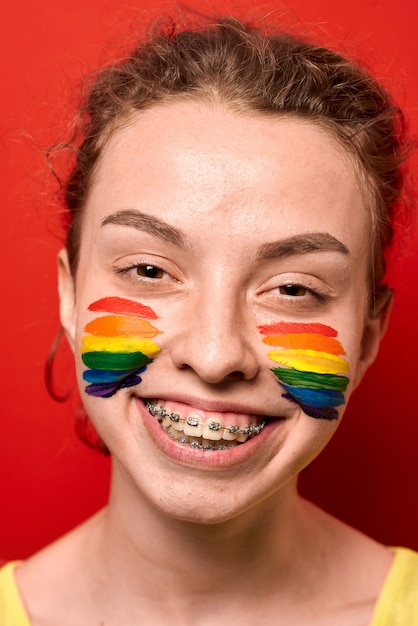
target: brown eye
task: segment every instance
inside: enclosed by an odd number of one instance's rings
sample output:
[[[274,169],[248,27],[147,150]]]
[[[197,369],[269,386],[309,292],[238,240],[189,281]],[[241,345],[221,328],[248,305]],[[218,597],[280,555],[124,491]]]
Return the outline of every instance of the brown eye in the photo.
[[[280,294],[288,296],[298,297],[302,297],[306,295],[307,291],[307,289],[299,285],[290,284],[288,285],[284,285],[279,288]]]
[[[155,266],[149,265],[138,265],[136,268],[136,272],[138,276],[153,279],[158,278],[162,278],[164,273],[161,269]]]

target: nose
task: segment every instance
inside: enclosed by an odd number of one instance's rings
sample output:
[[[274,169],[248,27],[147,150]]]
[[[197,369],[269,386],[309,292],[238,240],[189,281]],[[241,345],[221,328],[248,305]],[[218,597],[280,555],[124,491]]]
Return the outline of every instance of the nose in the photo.
[[[243,307],[231,297],[227,298],[217,289],[215,293],[206,291],[203,295],[200,290],[195,295],[192,301],[187,303],[188,310],[184,317],[183,329],[178,332],[172,348],[172,361],[177,368],[192,370],[202,380],[208,383],[213,384],[238,380],[251,380],[258,374],[259,364],[256,352],[251,346],[250,338],[251,330],[245,322],[245,316],[242,311]]]

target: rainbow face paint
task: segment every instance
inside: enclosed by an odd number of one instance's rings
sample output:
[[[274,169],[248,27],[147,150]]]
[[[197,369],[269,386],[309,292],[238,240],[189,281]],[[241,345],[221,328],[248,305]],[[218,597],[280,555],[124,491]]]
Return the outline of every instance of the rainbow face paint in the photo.
[[[85,389],[87,394],[98,397],[112,397],[119,389],[139,384],[142,380],[139,375],[145,371],[147,366],[159,352],[159,347],[150,339],[161,333],[149,320],[155,320],[157,316],[152,309],[137,302],[117,297],[109,297],[93,302],[87,310],[107,313],[111,314],[96,318],[85,326],[86,335],[83,337],[81,350],[82,360],[88,369],[83,374],[83,378],[88,384]]]
[[[337,333],[333,328],[322,324],[306,323],[294,323],[281,322],[259,327],[260,334],[265,335],[263,342],[275,348],[268,353],[269,358],[279,366],[271,368],[286,393],[282,396],[287,399],[298,403],[305,413],[313,418],[331,420],[338,419],[338,412],[336,407],[345,403],[344,392],[349,384],[349,377],[342,375],[349,371],[349,364],[343,356],[345,352],[340,342],[336,339]]]

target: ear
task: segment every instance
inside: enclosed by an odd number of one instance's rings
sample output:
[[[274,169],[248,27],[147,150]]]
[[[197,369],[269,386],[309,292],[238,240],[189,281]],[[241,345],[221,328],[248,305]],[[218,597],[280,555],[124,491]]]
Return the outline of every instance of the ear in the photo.
[[[58,264],[58,286],[60,305],[60,316],[61,324],[65,332],[71,348],[74,353],[75,341],[76,318],[75,295],[75,282],[70,267],[67,250],[63,248],[59,253],[57,258]]]
[[[375,315],[369,315],[365,323],[361,347],[361,352],[354,381],[354,389],[358,386],[368,368],[373,362],[377,355],[381,341],[387,329],[393,302],[392,293],[388,292],[386,300]]]

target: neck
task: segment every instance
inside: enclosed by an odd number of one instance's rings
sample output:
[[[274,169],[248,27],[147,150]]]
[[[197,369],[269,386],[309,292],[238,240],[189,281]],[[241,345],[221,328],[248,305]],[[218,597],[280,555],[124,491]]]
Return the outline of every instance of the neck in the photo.
[[[125,480],[117,472],[113,480],[109,505],[103,514],[101,540],[99,550],[109,572],[113,569],[118,580],[126,579],[132,587],[155,589],[169,589],[174,595],[183,594],[186,579],[188,595],[203,593],[210,598],[210,591],[217,593],[222,589],[237,590],[240,594],[245,587],[250,590],[265,585],[270,576],[266,568],[274,569],[276,585],[278,572],[282,570],[284,579],[294,566],[295,555],[303,551],[304,508],[297,494],[295,480],[261,503],[233,518],[219,523],[206,524],[180,520],[169,517],[152,505]]]

